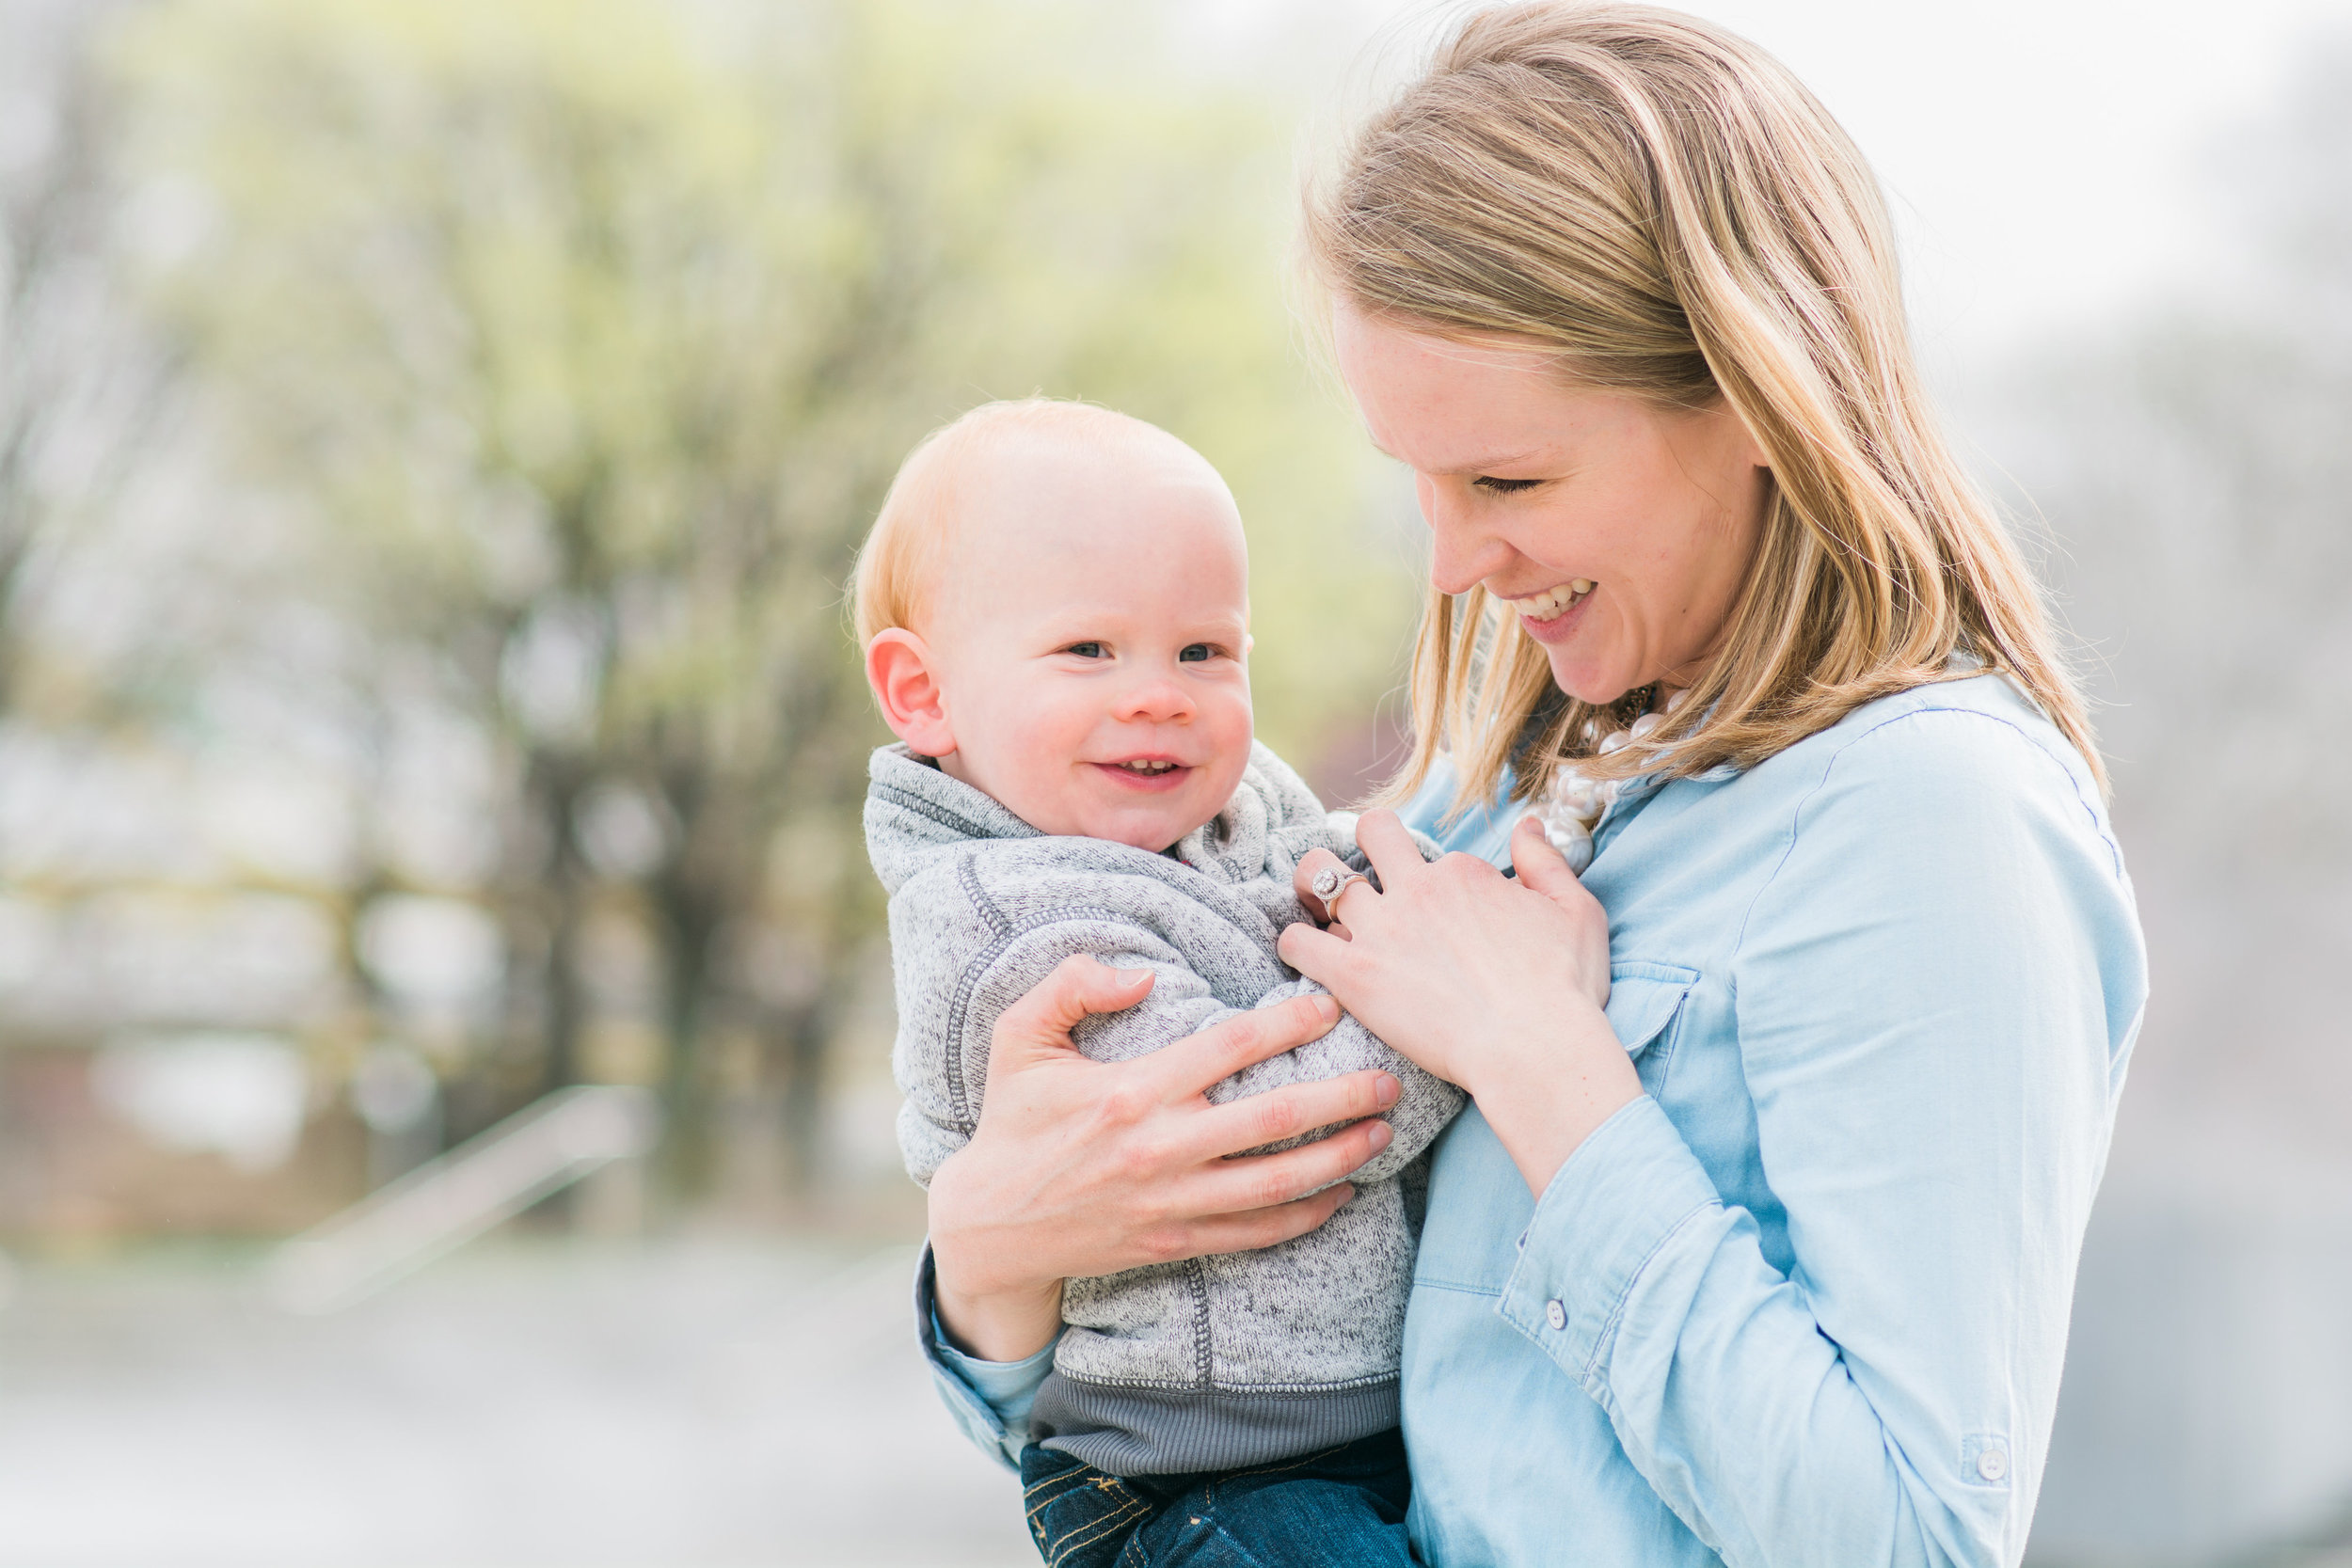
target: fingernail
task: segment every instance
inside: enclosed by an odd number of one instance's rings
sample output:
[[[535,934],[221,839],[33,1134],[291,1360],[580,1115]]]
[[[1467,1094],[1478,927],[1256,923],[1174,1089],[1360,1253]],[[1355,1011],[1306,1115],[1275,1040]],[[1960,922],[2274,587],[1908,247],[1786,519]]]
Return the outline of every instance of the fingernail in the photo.
[[[1123,986],[1137,984],[1150,975],[1152,972],[1147,969],[1122,969],[1115,972],[1120,984]]]
[[[1375,1122],[1372,1127],[1369,1139],[1373,1148],[1376,1151],[1387,1147],[1393,1140],[1393,1132],[1386,1122]]]
[[[1376,1081],[1375,1093],[1377,1103],[1384,1107],[1393,1104],[1401,1095],[1401,1084],[1394,1076],[1383,1072]]]
[[[1326,1022],[1336,1022],[1340,1013],[1340,1007],[1335,999],[1327,995],[1319,995],[1313,998],[1314,1006],[1319,1018]]]

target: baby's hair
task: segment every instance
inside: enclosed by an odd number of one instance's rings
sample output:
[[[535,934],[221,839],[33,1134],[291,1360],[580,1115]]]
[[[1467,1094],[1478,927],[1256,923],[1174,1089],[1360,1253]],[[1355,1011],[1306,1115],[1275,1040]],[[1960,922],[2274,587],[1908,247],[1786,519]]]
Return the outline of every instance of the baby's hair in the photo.
[[[906,457],[893,482],[854,565],[850,593],[855,636],[862,648],[885,629],[913,628],[929,609],[952,519],[961,509],[958,485],[975,454],[1009,436],[1026,435],[1095,442],[1155,440],[1182,443],[1155,426],[1093,404],[1039,396],[980,404],[926,436]]]

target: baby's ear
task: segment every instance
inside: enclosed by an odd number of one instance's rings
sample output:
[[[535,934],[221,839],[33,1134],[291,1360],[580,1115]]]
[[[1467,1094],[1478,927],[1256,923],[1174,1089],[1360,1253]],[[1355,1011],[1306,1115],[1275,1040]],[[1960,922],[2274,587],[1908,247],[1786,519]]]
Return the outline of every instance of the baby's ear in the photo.
[[[922,639],[905,628],[889,628],[876,635],[866,649],[866,672],[887,726],[919,756],[937,757],[951,754],[956,748],[940,685],[933,669],[933,654]]]

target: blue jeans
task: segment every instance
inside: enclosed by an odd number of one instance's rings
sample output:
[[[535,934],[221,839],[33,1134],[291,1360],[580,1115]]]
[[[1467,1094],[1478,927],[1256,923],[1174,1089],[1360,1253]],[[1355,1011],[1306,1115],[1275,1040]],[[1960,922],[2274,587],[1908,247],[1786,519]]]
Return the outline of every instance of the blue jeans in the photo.
[[[1328,1449],[1245,1470],[1122,1478],[1109,1476],[1057,1451],[1032,1445],[1021,1456],[1028,1526],[1048,1568],[1406,1568],[1412,1561],[1405,1523],[1410,1486],[1401,1433],[1393,1429]]]

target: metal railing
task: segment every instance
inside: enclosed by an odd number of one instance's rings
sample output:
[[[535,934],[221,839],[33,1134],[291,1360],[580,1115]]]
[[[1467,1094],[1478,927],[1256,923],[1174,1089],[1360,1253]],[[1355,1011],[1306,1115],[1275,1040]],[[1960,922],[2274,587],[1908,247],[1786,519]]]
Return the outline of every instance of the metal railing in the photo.
[[[466,1143],[390,1182],[356,1205],[278,1247],[266,1265],[265,1287],[270,1299],[288,1311],[316,1315],[353,1305],[471,1240],[538,1200],[616,1161],[641,1157],[653,1149],[661,1126],[659,1101],[648,1089],[614,1085],[580,1085],[555,1091]]]

